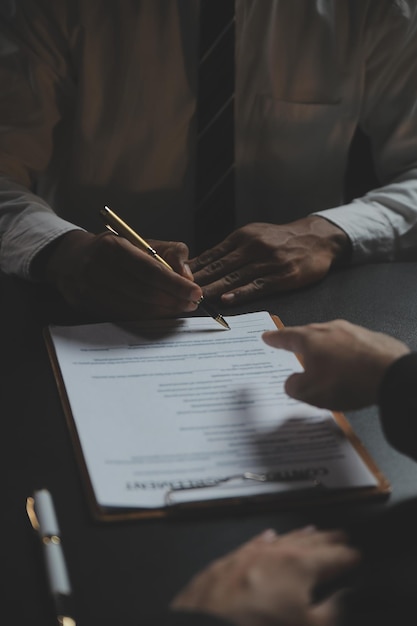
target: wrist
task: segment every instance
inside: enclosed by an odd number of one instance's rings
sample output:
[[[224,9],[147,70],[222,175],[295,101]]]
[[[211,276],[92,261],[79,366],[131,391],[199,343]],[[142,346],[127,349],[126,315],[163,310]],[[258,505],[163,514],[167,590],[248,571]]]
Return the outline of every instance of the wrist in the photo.
[[[335,266],[347,265],[350,261],[352,252],[352,246],[350,238],[344,230],[329,220],[322,216],[312,215],[307,218],[310,224],[311,231],[317,236],[325,240],[330,253],[332,257],[332,265]]]
[[[34,258],[31,265],[31,276],[35,281],[47,284],[55,284],[57,275],[64,273],[68,273],[74,265],[74,249],[79,247],[82,242],[95,236],[82,230],[75,229],[61,235],[44,247]]]

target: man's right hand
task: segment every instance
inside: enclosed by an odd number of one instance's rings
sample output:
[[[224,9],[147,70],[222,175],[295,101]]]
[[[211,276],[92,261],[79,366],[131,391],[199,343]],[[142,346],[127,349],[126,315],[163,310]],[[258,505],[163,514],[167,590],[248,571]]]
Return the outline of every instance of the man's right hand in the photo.
[[[196,303],[202,295],[202,289],[192,281],[192,275],[188,267],[188,247],[182,242],[151,242],[157,249],[159,254],[173,267],[174,271],[169,270],[145,252],[137,248],[126,240],[108,233],[96,235],[80,230],[74,230],[66,234],[52,247],[49,255],[46,249],[44,259],[44,279],[59,290],[67,302],[75,309],[98,315],[102,319],[123,320],[145,318],[157,318],[176,317],[197,309]]]

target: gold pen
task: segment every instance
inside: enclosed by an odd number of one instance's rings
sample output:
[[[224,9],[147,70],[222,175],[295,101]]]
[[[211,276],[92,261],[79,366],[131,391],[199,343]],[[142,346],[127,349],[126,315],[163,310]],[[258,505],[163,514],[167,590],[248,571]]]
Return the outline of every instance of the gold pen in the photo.
[[[100,214],[107,229],[115,234],[123,237],[129,241],[134,245],[144,250],[159,262],[163,264],[169,270],[174,271],[172,267],[159,255],[155,249],[126,223],[115,213],[108,207],[106,206],[100,210]],[[216,312],[213,308],[204,301],[204,296],[202,296],[197,303],[203,310],[222,326],[227,329],[231,329],[229,325],[220,313]]]

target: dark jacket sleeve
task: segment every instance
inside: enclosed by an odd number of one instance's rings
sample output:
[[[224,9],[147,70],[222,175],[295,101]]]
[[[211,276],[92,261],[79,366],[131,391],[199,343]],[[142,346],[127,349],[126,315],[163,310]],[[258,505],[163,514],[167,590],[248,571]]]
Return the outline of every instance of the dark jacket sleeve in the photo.
[[[389,367],[382,381],[379,391],[378,401],[382,426],[385,435],[390,444],[400,452],[407,455],[417,461],[417,353],[410,353],[400,358]]]

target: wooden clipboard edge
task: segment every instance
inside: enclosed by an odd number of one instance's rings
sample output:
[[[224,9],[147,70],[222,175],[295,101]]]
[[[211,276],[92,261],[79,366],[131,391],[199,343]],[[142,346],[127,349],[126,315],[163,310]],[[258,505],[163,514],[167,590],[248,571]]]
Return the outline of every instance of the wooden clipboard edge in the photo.
[[[378,484],[376,487],[364,489],[363,496],[365,498],[375,495],[387,496],[392,492],[392,488],[388,480],[379,468],[367,449],[362,442],[352,427],[345,415],[341,412],[332,412],[336,422],[342,430],[353,447],[357,452],[369,470],[375,478]],[[286,327],[277,315],[270,314],[279,331]],[[301,355],[297,354],[296,355],[302,366],[303,364],[303,359]]]
[[[234,497],[196,501],[178,504],[162,509],[154,509],[150,511],[141,509],[100,509],[95,519],[100,522],[124,522],[154,518],[182,519],[216,517],[224,513],[233,514],[238,508],[239,514],[253,512],[256,505],[256,512],[263,512],[305,509],[314,506],[326,506],[347,503],[358,506],[362,502],[366,500],[379,500],[386,499],[388,493],[376,488],[369,488],[345,489],[323,491],[319,494],[310,489],[302,490],[302,494],[298,491],[280,494],[264,494],[257,496]]]
[[[162,508],[148,509],[138,509],[102,507],[98,504],[85,460],[62,375],[49,327],[44,327],[43,334],[46,346],[64,413],[87,498],[88,507],[93,518],[97,522],[117,522],[163,518],[171,518],[188,515],[192,512],[196,514],[209,511],[213,513],[213,507],[218,511],[231,510],[237,507],[244,509],[253,509],[254,504],[268,509],[303,508],[311,504],[326,504],[387,497],[391,492],[390,483],[379,469],[367,450],[356,434],[345,416],[339,412],[333,412],[335,420],[359,455],[378,482],[377,487],[343,490],[316,494],[311,491],[305,492],[305,497],[301,498],[297,492],[279,495],[275,494],[236,498],[228,498],[213,500],[205,500]],[[277,315],[271,313],[271,317],[278,329],[283,329],[285,326]],[[300,355],[296,355],[298,359],[302,362]]]
[[[88,507],[93,518],[97,521],[113,521],[124,520],[128,518],[124,508],[122,512],[110,513],[99,505],[96,499],[93,487],[82,449],[75,422],[73,417],[70,403],[63,379],[49,327],[43,327],[43,335],[57,387],[73,446],[77,464],[81,474],[82,482],[87,498]],[[165,516],[165,511],[162,509],[139,510],[135,510],[135,516],[142,518],[156,518]]]

